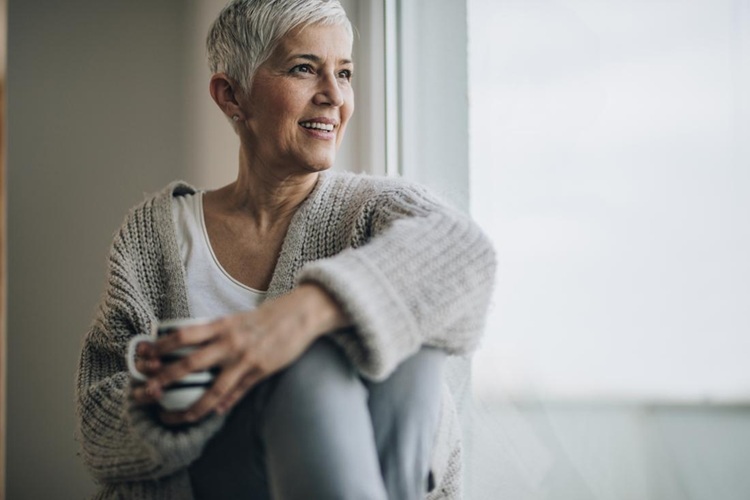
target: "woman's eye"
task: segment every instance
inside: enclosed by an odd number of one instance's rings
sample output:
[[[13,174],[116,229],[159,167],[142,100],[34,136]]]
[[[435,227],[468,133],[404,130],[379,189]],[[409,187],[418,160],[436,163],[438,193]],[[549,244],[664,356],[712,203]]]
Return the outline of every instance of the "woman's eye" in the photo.
[[[347,80],[351,80],[353,75],[353,72],[350,70],[344,70],[339,73],[339,77]]]
[[[308,64],[301,64],[292,68],[290,72],[293,73],[312,73],[312,67]]]

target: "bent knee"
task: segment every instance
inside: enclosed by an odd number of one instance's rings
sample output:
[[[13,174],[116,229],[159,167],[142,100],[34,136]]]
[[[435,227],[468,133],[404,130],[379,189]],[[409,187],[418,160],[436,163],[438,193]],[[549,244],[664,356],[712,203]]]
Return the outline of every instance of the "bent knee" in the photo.
[[[271,399],[287,399],[296,400],[301,397],[307,400],[315,400],[320,402],[349,396],[359,398],[366,397],[366,390],[356,370],[336,344],[328,338],[321,338],[314,342],[306,352],[291,365],[277,375]]]

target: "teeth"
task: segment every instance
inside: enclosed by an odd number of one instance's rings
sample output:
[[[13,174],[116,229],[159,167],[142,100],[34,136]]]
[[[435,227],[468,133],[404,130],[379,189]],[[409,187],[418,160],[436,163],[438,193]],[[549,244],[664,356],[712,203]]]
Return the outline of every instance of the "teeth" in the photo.
[[[317,129],[330,132],[334,130],[334,125],[330,124],[325,124],[317,122],[302,122],[301,125],[306,128],[313,129]]]

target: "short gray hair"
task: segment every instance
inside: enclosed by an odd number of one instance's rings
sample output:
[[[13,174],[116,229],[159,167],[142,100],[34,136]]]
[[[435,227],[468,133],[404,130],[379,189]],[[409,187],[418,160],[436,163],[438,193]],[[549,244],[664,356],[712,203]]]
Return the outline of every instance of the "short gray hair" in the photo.
[[[247,91],[257,68],[270,57],[280,40],[295,28],[312,24],[341,25],[353,36],[352,26],[339,0],[232,0],[221,12],[210,28],[206,42],[209,67],[212,73],[223,72],[236,81],[243,90]]]

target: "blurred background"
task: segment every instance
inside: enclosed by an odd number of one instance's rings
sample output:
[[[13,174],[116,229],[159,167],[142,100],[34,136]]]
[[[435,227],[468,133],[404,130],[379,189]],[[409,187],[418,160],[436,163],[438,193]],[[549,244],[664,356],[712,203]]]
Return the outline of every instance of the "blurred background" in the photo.
[[[497,286],[484,342],[474,361],[474,406],[465,421],[469,499],[639,500],[750,499],[750,369],[745,359],[750,349],[750,51],[750,3],[746,0],[587,1],[583,0],[350,0],[342,2],[359,32],[355,44],[357,109],[336,168],[379,174],[398,174],[427,184],[480,223],[496,244],[499,260]],[[218,187],[235,176],[237,141],[208,95],[203,41],[209,25],[224,4],[224,0],[98,2],[91,0],[8,0],[8,349],[6,498],[86,498],[96,490],[77,456],[73,402],[74,377],[80,344],[102,292],[108,246],[127,209],[178,177],[200,186]]]

